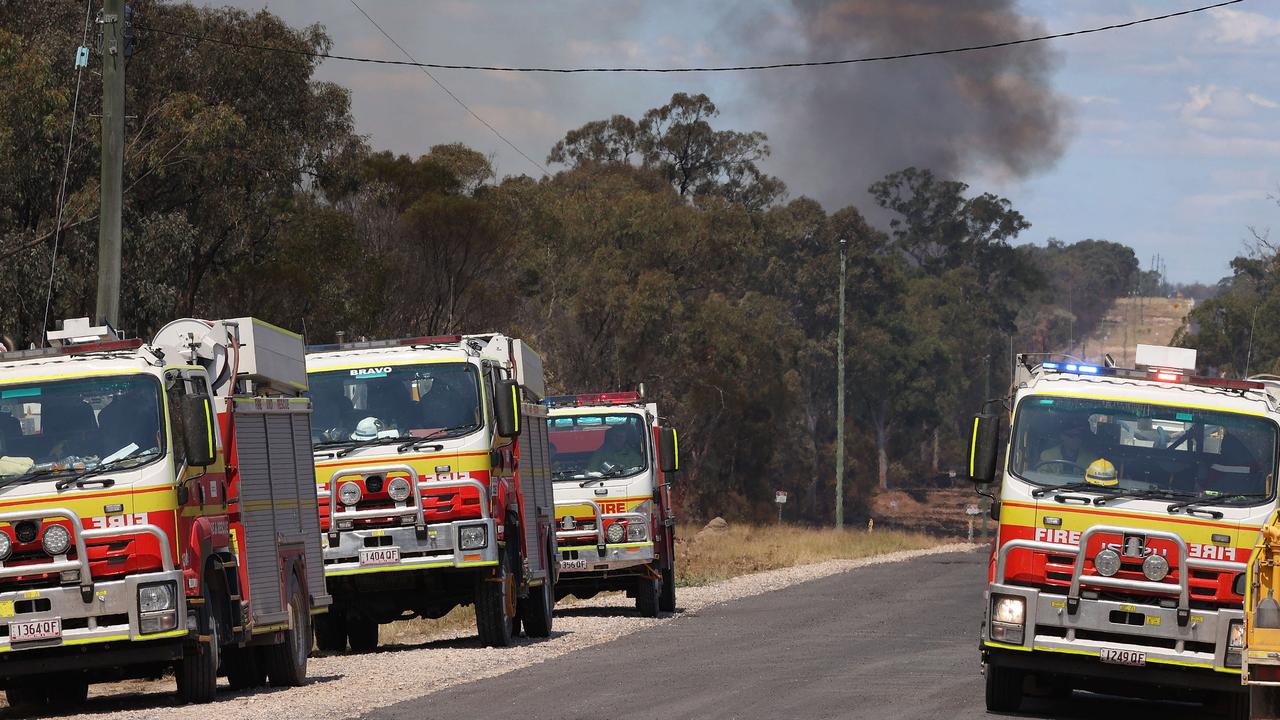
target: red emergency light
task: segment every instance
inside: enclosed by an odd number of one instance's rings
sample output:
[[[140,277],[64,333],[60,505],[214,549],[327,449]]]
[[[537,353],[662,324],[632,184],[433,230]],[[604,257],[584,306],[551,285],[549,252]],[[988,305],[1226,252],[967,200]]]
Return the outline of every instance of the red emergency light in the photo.
[[[581,394],[576,396],[577,404],[582,405],[598,405],[631,404],[640,402],[641,398],[640,393],[633,391],[628,392],[613,392],[603,393]]]
[[[399,339],[398,344],[402,346],[452,344],[459,343],[463,339],[461,335],[447,335],[445,336],[434,336]]]

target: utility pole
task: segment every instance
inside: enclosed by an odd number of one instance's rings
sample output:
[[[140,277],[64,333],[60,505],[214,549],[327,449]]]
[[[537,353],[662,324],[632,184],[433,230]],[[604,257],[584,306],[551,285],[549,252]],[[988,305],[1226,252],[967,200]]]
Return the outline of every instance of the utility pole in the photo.
[[[985,371],[984,393],[983,398],[982,411],[986,413],[987,403],[991,398],[992,371],[991,354],[984,355]],[[983,540],[986,541],[988,537],[988,518],[990,515],[990,499],[984,496],[982,500],[981,533]]]
[[[104,0],[104,9],[100,16],[103,89],[101,154],[100,219],[96,312],[98,321],[117,327],[119,322],[121,267],[122,201],[125,98],[125,15],[124,0]]]
[[[837,530],[842,530],[844,526],[843,482],[844,476],[844,447],[845,437],[844,433],[845,367],[844,357],[845,349],[845,297],[847,250],[847,240],[843,238],[839,240],[839,291],[837,369],[837,399],[836,478],[835,521]]]

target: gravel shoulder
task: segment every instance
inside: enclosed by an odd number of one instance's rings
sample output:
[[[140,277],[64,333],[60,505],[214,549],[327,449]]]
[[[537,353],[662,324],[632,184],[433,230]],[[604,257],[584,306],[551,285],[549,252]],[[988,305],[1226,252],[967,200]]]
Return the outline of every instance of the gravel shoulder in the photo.
[[[904,561],[924,556],[977,549],[976,544],[949,544],[927,549],[895,552],[854,560],[834,560],[741,576],[710,585],[679,588],[677,613],[654,619],[636,617],[631,600],[619,595],[558,604],[552,638],[538,641],[522,639],[514,648],[480,648],[471,631],[435,638],[420,643],[385,646],[372,653],[312,657],[307,685],[297,688],[269,688],[235,694],[223,687],[213,704],[192,706],[176,704],[172,679],[111,684],[92,687],[89,701],[75,713],[59,717],[100,720],[138,720],[168,717],[190,720],[226,720],[270,717],[274,720],[348,718],[474,680],[505,674],[664,623],[688,621],[708,607],[785,588],[863,567]],[[5,708],[0,717],[20,717]]]

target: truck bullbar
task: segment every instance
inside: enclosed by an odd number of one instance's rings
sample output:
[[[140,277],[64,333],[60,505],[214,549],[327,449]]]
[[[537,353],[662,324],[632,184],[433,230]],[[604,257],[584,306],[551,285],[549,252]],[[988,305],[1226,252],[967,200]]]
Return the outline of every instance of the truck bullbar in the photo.
[[[1176,533],[1153,530],[1141,530],[1146,537],[1172,542],[1178,550],[1178,565],[1172,568],[1177,570],[1178,584],[1142,581],[1092,574],[1086,575],[1084,566],[1088,541],[1097,534],[1113,534],[1122,536],[1135,531],[1131,528],[1098,524],[1084,531],[1076,545],[1021,539],[1010,540],[1002,545],[998,555],[994,580],[995,584],[1004,584],[1006,580],[1006,563],[1009,555],[1014,549],[1076,556],[1071,584],[1066,601],[1068,613],[1075,614],[1079,608],[1082,583],[1109,589],[1152,594],[1174,594],[1178,596],[1177,615],[1179,625],[1185,625],[1190,614],[1189,593],[1189,579],[1193,570],[1204,570],[1242,573],[1247,569],[1244,563],[1193,558],[1189,557],[1186,542]]]
[[[588,506],[592,508],[595,520],[594,528],[574,529],[562,529],[557,525],[557,538],[565,540],[587,537],[595,537],[597,550],[603,554],[606,547],[606,537],[605,520],[648,523],[649,517],[641,513],[628,512],[618,513],[603,513],[599,505],[594,500],[584,499],[585,500],[555,502],[555,508]]]
[[[332,538],[339,530],[352,529],[354,520],[379,519],[391,519],[412,520],[412,524],[419,530],[425,529],[424,508],[421,492],[452,487],[466,487],[474,489],[479,493],[480,519],[489,519],[489,503],[487,487],[480,481],[468,478],[461,478],[442,481],[423,481],[416,470],[408,464],[390,464],[371,467],[349,468],[333,473],[326,488],[318,492],[319,499],[327,501],[329,509],[329,533]],[[398,504],[393,508],[378,508],[363,510],[351,509],[339,503],[337,490],[342,480],[349,477],[389,476],[393,474],[409,476],[412,494],[410,503]]]
[[[77,574],[82,593],[87,597],[92,597],[94,583],[85,540],[101,539],[143,533],[152,535],[158,540],[163,570],[167,572],[174,570],[170,542],[167,534],[163,529],[151,524],[130,525],[126,527],[85,529],[78,514],[67,508],[44,508],[0,513],[0,523],[13,524],[26,520],[46,521],[59,518],[70,521],[72,541],[76,552],[76,560],[67,559],[65,555],[52,558],[47,562],[7,566],[0,562],[0,578],[7,578],[73,572]]]

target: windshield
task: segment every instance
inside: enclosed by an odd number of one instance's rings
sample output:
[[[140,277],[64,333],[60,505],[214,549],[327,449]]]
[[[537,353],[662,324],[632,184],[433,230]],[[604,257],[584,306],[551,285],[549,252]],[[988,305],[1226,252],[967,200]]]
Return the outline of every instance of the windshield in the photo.
[[[6,385],[0,386],[0,477],[14,477],[33,472],[69,469],[91,469],[101,464],[131,459],[153,459],[161,455],[164,449],[162,412],[157,379],[146,375],[128,375]]]
[[[313,373],[309,376],[310,392],[313,402],[312,443],[348,441],[373,441],[386,438],[455,437],[479,429],[483,423],[479,392],[479,373],[475,365],[462,362],[413,365],[383,366]]]
[[[1254,503],[1273,494],[1276,450],[1276,425],[1262,418],[1229,412],[1131,402],[1073,398],[1029,396],[1018,405],[1009,465],[1014,474],[1038,485],[1055,486],[1081,483],[1099,488],[1163,491],[1204,498],[1221,498],[1225,501]]]
[[[548,424],[555,480],[567,480],[606,477],[623,477],[637,474],[648,468],[645,438],[648,426],[643,417],[635,414],[595,414],[548,418]]]

